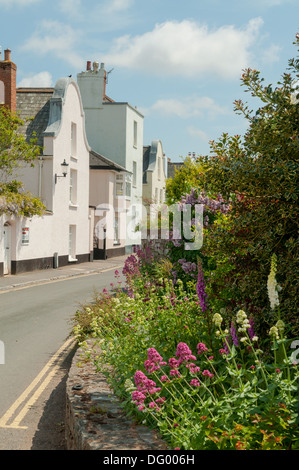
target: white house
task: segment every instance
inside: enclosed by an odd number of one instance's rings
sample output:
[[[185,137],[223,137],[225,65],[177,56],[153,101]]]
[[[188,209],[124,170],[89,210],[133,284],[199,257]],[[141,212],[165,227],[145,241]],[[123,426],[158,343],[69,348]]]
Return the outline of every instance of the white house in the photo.
[[[15,177],[24,183],[25,189],[40,197],[48,210],[42,217],[22,218],[5,215],[0,216],[0,274],[14,274],[25,271],[65,265],[71,262],[79,262],[92,260],[93,250],[93,220],[90,216],[89,199],[89,168],[90,148],[86,139],[84,113],[78,86],[75,80],[68,78],[59,79],[54,88],[47,89],[43,88],[15,88],[15,75],[11,74],[12,96],[16,101],[16,109],[22,119],[34,118],[23,126],[22,131],[28,139],[36,133],[38,144],[44,148],[35,167],[23,167]],[[6,61],[0,61],[0,81],[2,88],[7,86],[7,73],[3,82],[1,63]]]
[[[87,138],[90,146],[98,154],[102,155],[126,169],[127,173],[118,174],[118,183],[126,189],[125,196],[130,203],[126,204],[127,208],[126,217],[126,226],[131,228],[126,233],[126,243],[127,251],[130,251],[132,245],[140,242],[133,229],[141,218],[138,209],[142,204],[143,152],[143,115],[135,108],[126,102],[116,102],[106,96],[106,87],[107,75],[103,62],[100,66],[97,62],[93,62],[93,69],[89,60],[86,71],[77,74],[77,80],[81,94],[85,117]]]

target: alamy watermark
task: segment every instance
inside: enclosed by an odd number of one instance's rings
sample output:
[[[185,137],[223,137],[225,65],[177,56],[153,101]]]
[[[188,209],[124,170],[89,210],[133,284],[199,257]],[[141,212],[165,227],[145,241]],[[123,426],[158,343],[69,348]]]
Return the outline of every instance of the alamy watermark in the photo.
[[[96,237],[100,240],[107,239],[114,240],[116,236],[120,239],[128,241],[133,244],[138,244],[144,239],[159,239],[171,240],[175,243],[180,241],[183,243],[186,250],[199,250],[203,244],[203,204],[196,204],[194,205],[177,203],[172,205],[160,204],[151,204],[148,206],[141,204],[130,205],[127,209],[124,205],[115,210],[114,206],[105,204],[97,206],[95,211],[95,215],[100,217],[95,227],[95,231]]]
[[[0,340],[0,365],[6,364],[5,363],[5,347],[4,342]]]

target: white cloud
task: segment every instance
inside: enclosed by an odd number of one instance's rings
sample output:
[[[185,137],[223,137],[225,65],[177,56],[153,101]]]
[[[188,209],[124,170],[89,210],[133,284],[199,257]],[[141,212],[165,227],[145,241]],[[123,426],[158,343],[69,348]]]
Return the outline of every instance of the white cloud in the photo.
[[[24,50],[43,55],[51,53],[73,66],[78,67],[83,66],[82,57],[75,52],[80,35],[79,31],[72,29],[72,27],[56,21],[44,20],[37,31],[26,41],[22,48]]]
[[[51,87],[53,82],[52,77],[50,73],[46,71],[38,73],[38,74],[27,77],[25,77],[18,83],[18,87]]]
[[[32,4],[40,2],[42,0],[0,0],[0,6],[2,6],[8,9],[16,6],[26,7]]]
[[[105,10],[110,13],[111,12],[117,12],[126,10],[131,7],[132,3],[133,5],[133,0],[110,0],[107,4]]]
[[[188,134],[193,137],[198,138],[203,141],[205,142],[209,142],[210,140],[210,139],[207,133],[204,131],[198,128],[191,126],[187,128],[187,130]]]
[[[192,118],[196,117],[213,119],[220,114],[223,115],[226,111],[217,104],[213,99],[206,97],[191,96],[181,100],[172,98],[168,99],[161,99],[154,103],[150,108],[143,110],[144,114],[157,113],[165,115],[175,116],[184,119]]]
[[[153,30],[142,35],[136,36],[125,35],[117,39],[103,59],[106,63],[152,73],[159,75],[194,77],[206,74],[215,75],[224,78],[233,78],[241,74],[242,69],[250,65],[251,53],[251,48],[257,40],[259,31],[264,21],[260,18],[251,19],[244,28],[237,28],[232,25],[224,26],[210,31],[208,26],[199,24],[193,21],[185,20],[180,22],[170,21],[161,24],[157,24]]]
[[[280,58],[279,55],[282,49],[280,46],[273,44],[267,49],[265,49],[262,53],[261,60],[262,58],[262,63],[267,63],[272,64],[270,63],[278,62]]]
[[[80,14],[81,0],[60,0],[59,3],[59,7],[61,11],[69,15],[74,16],[79,16]]]

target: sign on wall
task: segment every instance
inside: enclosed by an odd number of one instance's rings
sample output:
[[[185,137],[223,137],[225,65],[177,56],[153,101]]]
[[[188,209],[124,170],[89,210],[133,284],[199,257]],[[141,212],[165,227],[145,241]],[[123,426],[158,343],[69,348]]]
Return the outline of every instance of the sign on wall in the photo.
[[[22,245],[26,245],[29,244],[29,227],[23,227],[22,230]]]

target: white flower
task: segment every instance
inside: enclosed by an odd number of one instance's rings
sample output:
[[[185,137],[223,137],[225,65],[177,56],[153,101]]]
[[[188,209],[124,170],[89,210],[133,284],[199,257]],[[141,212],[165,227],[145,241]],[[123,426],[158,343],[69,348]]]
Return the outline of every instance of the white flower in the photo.
[[[222,316],[218,313],[215,313],[213,317],[213,322],[214,322],[216,327],[221,327],[222,320],[223,320]]]
[[[274,326],[270,328],[269,333],[270,337],[272,335],[276,337],[276,339],[279,339],[279,335],[278,328],[275,326]]]
[[[278,285],[276,279],[277,263],[277,259],[275,254],[273,254],[271,260],[271,269],[268,277],[267,286],[271,309],[275,309],[276,306],[279,306],[278,287]]]
[[[258,340],[258,336],[253,336],[251,340],[253,342],[257,342]]]

